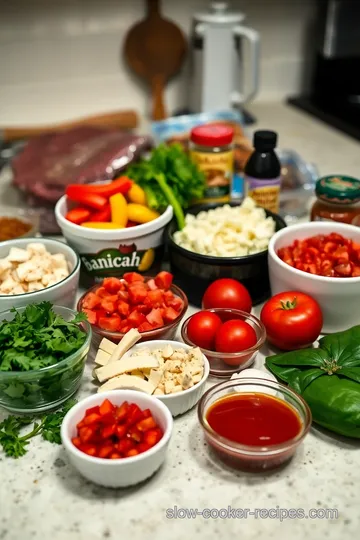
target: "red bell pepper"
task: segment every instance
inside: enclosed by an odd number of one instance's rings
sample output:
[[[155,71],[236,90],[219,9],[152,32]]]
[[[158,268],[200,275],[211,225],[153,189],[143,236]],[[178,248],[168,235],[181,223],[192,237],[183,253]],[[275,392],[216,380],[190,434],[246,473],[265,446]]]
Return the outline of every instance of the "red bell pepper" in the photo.
[[[104,209],[107,204],[107,199],[103,196],[96,193],[92,193],[81,190],[82,186],[74,185],[72,186],[68,186],[66,190],[66,194],[69,199],[82,205],[99,210]]]
[[[132,186],[133,182],[131,179],[125,176],[122,176],[108,184],[91,184],[93,185],[83,184],[80,185],[76,184],[71,184],[67,187],[66,194],[70,197],[68,194],[68,190],[73,191],[71,190],[75,189],[82,193],[86,193],[97,194],[102,196],[108,198],[113,195],[119,193],[126,194]]]
[[[92,213],[90,219],[86,220],[88,221],[95,222],[110,222],[111,220],[111,209],[109,204],[107,204],[105,208],[96,212]]]
[[[79,225],[84,222],[88,221],[91,214],[90,210],[86,208],[80,207],[76,207],[75,209],[69,210],[65,216],[66,219],[75,224]]]

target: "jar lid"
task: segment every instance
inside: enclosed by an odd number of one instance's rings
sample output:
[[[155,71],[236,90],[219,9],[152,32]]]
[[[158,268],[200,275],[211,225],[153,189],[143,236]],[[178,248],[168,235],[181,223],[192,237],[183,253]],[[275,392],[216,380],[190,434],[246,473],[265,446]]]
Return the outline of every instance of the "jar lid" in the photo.
[[[207,146],[225,146],[231,144],[234,136],[234,129],[227,125],[218,124],[208,125],[204,124],[196,127],[191,130],[191,141],[198,145]]]
[[[316,194],[319,198],[336,204],[352,204],[360,201],[360,180],[350,177],[339,175],[332,175],[330,176],[326,176],[319,179],[316,184],[315,190]]]

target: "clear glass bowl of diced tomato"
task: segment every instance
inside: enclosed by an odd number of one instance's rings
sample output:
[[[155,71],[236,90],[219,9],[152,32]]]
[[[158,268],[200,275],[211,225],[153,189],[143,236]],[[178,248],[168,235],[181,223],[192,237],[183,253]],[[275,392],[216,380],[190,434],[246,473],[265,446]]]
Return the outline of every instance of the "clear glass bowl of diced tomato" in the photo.
[[[155,276],[144,276],[135,272],[126,273],[122,278],[108,277],[98,284],[89,289],[78,301],[77,310],[85,312],[92,327],[95,346],[104,337],[118,343],[131,328],[136,328],[142,335],[141,341],[165,339],[170,340],[174,338],[178,327],[188,307],[188,299],[184,292],[172,282],[173,278],[171,273],[163,271]]]

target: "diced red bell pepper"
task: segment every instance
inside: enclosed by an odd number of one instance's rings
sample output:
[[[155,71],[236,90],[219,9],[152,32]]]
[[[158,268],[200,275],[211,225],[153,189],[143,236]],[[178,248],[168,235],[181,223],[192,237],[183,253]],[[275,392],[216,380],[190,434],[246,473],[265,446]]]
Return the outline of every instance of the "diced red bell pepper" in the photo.
[[[151,416],[152,416],[152,414],[150,410],[151,409],[146,409],[144,410],[143,411],[143,418],[147,418]]]
[[[136,423],[143,418],[143,415],[141,409],[135,404],[133,403],[129,405],[129,408],[126,422],[128,426],[131,426]]]
[[[89,220],[91,213],[89,209],[82,207],[77,207],[75,208],[70,210],[66,213],[65,218],[71,222],[78,225],[85,222]]]
[[[121,454],[125,454],[132,448],[134,448],[134,442],[129,439],[121,439],[117,444],[117,449]]]
[[[104,445],[100,447],[98,453],[98,457],[103,458],[107,458],[114,450],[114,448],[112,444],[104,444]]]
[[[99,412],[101,416],[104,416],[110,413],[114,413],[116,411],[116,407],[107,399],[105,399],[102,403],[99,408]]]
[[[161,271],[155,278],[155,282],[158,287],[162,289],[168,290],[171,287],[173,279],[173,275],[169,272],[165,271]]]
[[[129,428],[128,435],[130,438],[131,439],[137,443],[138,443],[142,442],[143,438],[143,434],[135,427]]]
[[[130,284],[136,282],[144,282],[145,278],[140,274],[136,272],[128,272],[130,273],[125,273],[123,276],[126,282]]]
[[[116,434],[119,439],[122,439],[126,434],[127,430],[127,426],[124,424],[120,425],[117,425],[116,428]]]
[[[137,445],[137,451],[138,449],[139,453],[142,453],[150,449],[151,447],[150,445],[144,442],[142,442]]]
[[[85,192],[82,188],[84,186],[78,185],[69,185],[66,189],[66,194],[69,199],[86,207],[92,208],[98,210],[104,209],[104,207],[108,204],[107,199],[103,196],[96,193]]]
[[[144,440],[143,442],[147,444],[151,447],[155,445],[161,438],[162,437],[162,433],[160,429],[158,428],[147,430],[144,435]]]
[[[113,424],[107,425],[102,428],[101,432],[101,436],[103,439],[107,439],[111,437],[115,434],[117,426],[114,422]]]
[[[81,439],[81,442],[84,443],[89,442],[92,437],[94,433],[93,427],[85,426],[83,427],[82,427],[78,430],[80,439]]]
[[[85,416],[87,416],[94,413],[96,414],[100,414],[100,407],[98,406],[94,406],[94,407],[87,409],[85,413]]]
[[[113,316],[107,317],[103,317],[99,318],[98,323],[99,327],[105,330],[112,332],[116,332],[120,330],[121,322],[121,318],[116,314],[111,315]]]
[[[90,456],[96,456],[97,452],[96,446],[92,444],[82,444],[79,449],[83,452]]]
[[[101,420],[101,415],[96,413],[92,413],[90,414],[85,416],[84,421],[84,425],[86,426],[90,426],[97,423]]]
[[[133,448],[134,449],[130,449],[126,454],[126,457],[131,457],[135,456],[139,454],[139,451],[137,449]]]
[[[79,437],[74,437],[73,439],[72,437],[72,442],[75,447],[80,448],[81,444],[81,441]]]
[[[118,422],[121,422],[125,420],[128,412],[129,410],[129,403],[126,401],[124,401],[120,406],[116,408],[115,413],[115,417]]]
[[[110,459],[120,459],[121,457],[122,456],[118,453],[117,452],[113,452],[110,456]]]

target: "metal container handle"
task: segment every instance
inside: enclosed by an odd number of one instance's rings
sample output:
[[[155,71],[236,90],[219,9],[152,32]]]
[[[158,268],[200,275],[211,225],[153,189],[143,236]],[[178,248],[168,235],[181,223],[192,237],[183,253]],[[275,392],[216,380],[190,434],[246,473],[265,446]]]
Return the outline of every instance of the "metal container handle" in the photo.
[[[251,84],[249,90],[246,94],[238,92],[235,93],[236,96],[234,100],[240,103],[244,103],[254,97],[257,93],[259,85],[259,76],[260,54],[260,37],[258,32],[251,28],[244,26],[238,25],[234,27],[233,33],[238,37],[244,37],[249,41],[250,49],[251,79]]]

